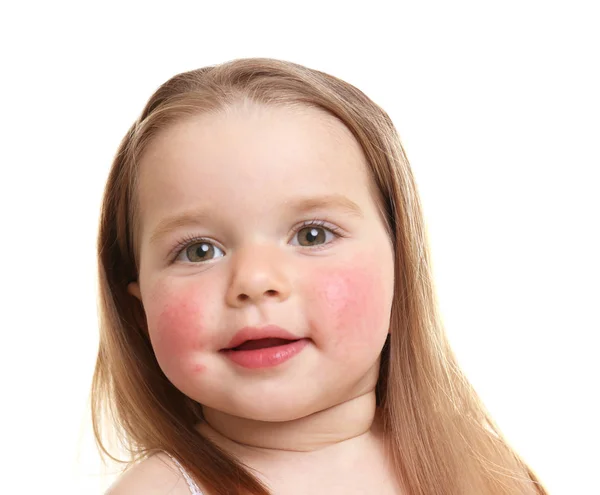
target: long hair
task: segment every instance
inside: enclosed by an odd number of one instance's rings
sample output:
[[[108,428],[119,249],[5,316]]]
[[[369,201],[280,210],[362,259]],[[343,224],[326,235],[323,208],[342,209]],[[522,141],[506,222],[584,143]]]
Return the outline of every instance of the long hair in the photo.
[[[195,427],[202,419],[201,406],[174,387],[163,374],[152,350],[142,304],[127,292],[127,285],[138,278],[136,229],[137,221],[136,186],[139,160],[153,136],[175,122],[201,113],[223,110],[239,102],[249,101],[264,105],[307,106],[328,112],[346,126],[363,149],[375,189],[376,200],[395,253],[395,283],[390,322],[390,335],[382,351],[380,375],[377,387],[377,400],[382,414],[386,442],[398,480],[410,495],[507,494],[546,494],[535,476],[504,439],[460,369],[449,346],[438,309],[431,269],[430,255],[420,200],[411,169],[392,121],[384,111],[359,90],[338,78],[297,64],[273,59],[254,58],[237,60],[176,75],[158,88],[122,141],[114,159],[104,194],[98,237],[100,341],[92,388],[92,412],[95,437],[103,453],[114,459],[106,445],[108,420],[132,462],[163,450],[177,458],[209,494],[270,494],[249,468],[202,436]]]

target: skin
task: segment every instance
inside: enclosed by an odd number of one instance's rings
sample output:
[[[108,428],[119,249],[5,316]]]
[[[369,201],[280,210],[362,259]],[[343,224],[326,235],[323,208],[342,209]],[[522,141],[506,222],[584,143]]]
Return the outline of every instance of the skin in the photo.
[[[202,404],[206,422],[198,426],[202,433],[255,468],[277,493],[305,493],[311,482],[330,487],[332,491],[380,486],[378,493],[392,493],[375,403],[380,354],[388,333],[393,292],[394,252],[377,209],[363,153],[348,129],[336,119],[316,109],[269,107],[242,103],[219,113],[196,116],[165,129],[154,139],[141,160],[139,182],[139,280],[129,285],[130,293],[141,300],[146,316],[149,334],[159,365],[171,382],[185,394]],[[273,323],[309,341],[303,351],[285,363],[270,369],[250,370],[236,366],[220,352],[242,326],[261,326]],[[359,206],[360,216],[334,206],[320,207],[299,213],[289,208],[295,197],[315,198],[339,193]],[[201,236],[211,249],[205,261],[191,260],[186,251],[170,256],[184,236]],[[159,224],[171,216],[190,211],[206,213],[192,222],[153,238]],[[299,463],[315,475],[290,484]],[[326,220],[322,227],[302,227],[303,221]],[[314,228],[319,240],[307,245],[307,235]],[[349,474],[348,465],[361,464],[361,469]],[[186,246],[198,248],[197,239]]]

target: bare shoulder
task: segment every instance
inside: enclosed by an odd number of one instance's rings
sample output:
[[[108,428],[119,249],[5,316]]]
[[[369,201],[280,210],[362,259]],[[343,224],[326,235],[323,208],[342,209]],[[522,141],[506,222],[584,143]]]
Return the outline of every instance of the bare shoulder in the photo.
[[[190,490],[182,474],[171,458],[165,454],[161,453],[152,456],[127,469],[109,489],[105,495],[190,495]]]

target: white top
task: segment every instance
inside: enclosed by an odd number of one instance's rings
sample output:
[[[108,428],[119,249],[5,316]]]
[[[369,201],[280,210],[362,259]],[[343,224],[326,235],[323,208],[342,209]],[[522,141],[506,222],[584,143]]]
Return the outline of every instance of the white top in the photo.
[[[173,461],[180,471],[187,483],[189,488],[192,495],[203,495],[203,493],[181,464],[177,461],[174,457],[167,453]]]

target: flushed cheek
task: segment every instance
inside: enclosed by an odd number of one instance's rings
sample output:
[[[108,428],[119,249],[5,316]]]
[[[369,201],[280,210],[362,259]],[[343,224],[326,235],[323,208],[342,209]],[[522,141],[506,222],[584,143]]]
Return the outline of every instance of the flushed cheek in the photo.
[[[315,296],[307,309],[313,327],[317,333],[315,337],[337,355],[346,355],[350,359],[357,354],[371,353],[382,346],[388,331],[391,299],[391,286],[382,275],[376,264],[365,264],[363,259],[355,264],[348,264],[342,267],[325,269],[314,274],[311,285]]]
[[[201,298],[191,296],[188,291],[183,294],[163,293],[153,298],[152,307],[147,309],[148,327],[153,348],[158,361],[164,372],[172,379],[182,376],[190,371],[195,372],[202,371],[205,367],[199,359],[200,351],[207,346],[208,333],[205,328],[206,313],[200,302]]]

